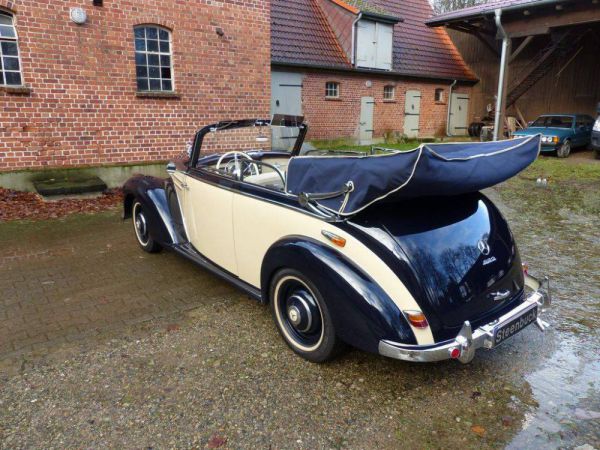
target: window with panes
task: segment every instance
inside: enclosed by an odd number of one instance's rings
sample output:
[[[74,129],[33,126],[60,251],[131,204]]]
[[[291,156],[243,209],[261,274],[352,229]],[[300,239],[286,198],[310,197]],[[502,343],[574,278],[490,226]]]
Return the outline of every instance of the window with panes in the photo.
[[[9,86],[18,86],[22,85],[22,78],[17,35],[13,15],[4,11],[0,11],[0,85]]]
[[[139,26],[134,28],[135,40],[135,54],[136,68],[137,88],[139,92],[154,91],[174,91],[172,51],[172,35],[170,31],[158,26],[148,25]]]

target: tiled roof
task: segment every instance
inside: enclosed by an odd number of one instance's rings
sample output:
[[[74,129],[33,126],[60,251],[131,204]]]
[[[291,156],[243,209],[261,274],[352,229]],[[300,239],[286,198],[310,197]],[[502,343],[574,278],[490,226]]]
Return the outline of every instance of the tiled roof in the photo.
[[[371,7],[395,17],[400,17],[405,21],[395,25],[394,38],[394,53],[393,72],[404,75],[446,79],[476,80],[476,77],[463,60],[444,29],[430,28],[424,23],[433,13],[428,0],[342,0],[346,3],[353,2],[367,3]],[[328,67],[340,67],[351,68],[350,63],[337,41],[333,32],[317,4],[317,0],[272,0],[272,61],[278,63],[304,64]]]
[[[366,12],[370,12],[385,15],[389,13],[383,9],[378,7],[368,0],[341,0],[345,3],[356,8],[361,11]]]
[[[431,25],[440,24],[446,22],[468,18],[480,17],[489,14],[493,14],[495,10],[499,8],[504,9],[516,9],[539,6],[548,3],[542,0],[492,0],[492,1],[478,5],[438,15],[431,18],[427,23]],[[553,3],[564,3],[572,0],[557,0]]]
[[[454,79],[477,80],[476,76],[467,65],[444,29],[433,29],[426,26],[425,22],[433,13],[428,0],[368,0],[374,4],[385,9],[391,14],[401,17],[405,22],[395,25],[394,38],[394,71],[410,75],[422,75],[447,79]]]
[[[327,67],[338,67],[349,68],[350,64],[321,10],[317,5],[315,0],[272,0],[271,21],[271,47],[272,61],[283,63],[317,65]]]

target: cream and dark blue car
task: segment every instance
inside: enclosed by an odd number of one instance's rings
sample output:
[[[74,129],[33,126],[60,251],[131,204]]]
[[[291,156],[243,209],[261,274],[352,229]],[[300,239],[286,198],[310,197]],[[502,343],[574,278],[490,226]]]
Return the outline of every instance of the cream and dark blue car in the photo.
[[[525,129],[517,131],[512,135],[515,137],[530,136],[540,134],[542,137],[542,152],[555,152],[558,157],[565,158],[569,156],[572,149],[576,148],[589,146],[591,142],[592,129],[594,125],[594,120],[590,115],[570,114],[541,115]]]
[[[331,359],[348,346],[402,360],[424,362],[454,359],[469,363],[478,348],[494,348],[532,323],[542,330],[548,325],[538,317],[551,301],[546,288],[524,271],[514,237],[497,207],[479,190],[510,177],[527,167],[540,153],[539,135],[501,142],[449,144],[425,144],[409,153],[380,149],[371,155],[300,155],[307,128],[299,117],[276,117],[271,120],[226,121],[203,128],[196,134],[189,158],[167,165],[168,178],[137,176],[125,183],[124,216],[133,218],[135,236],[143,251],[155,252],[168,248],[219,276],[270,307],[278,331],[293,351],[310,361],[321,362]],[[209,155],[205,148],[219,149],[213,138],[233,134],[224,140],[229,150]],[[253,135],[251,146],[240,141]]]

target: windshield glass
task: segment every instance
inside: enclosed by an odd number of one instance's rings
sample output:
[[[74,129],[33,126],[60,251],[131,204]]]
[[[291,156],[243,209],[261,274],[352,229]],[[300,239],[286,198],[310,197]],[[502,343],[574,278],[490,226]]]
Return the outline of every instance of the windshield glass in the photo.
[[[573,117],[569,116],[541,116],[533,122],[532,127],[541,127],[564,128],[571,128],[573,124]]]
[[[201,140],[199,144],[200,150],[199,154],[205,156],[210,154],[234,151],[258,151],[262,152],[275,151],[292,152],[296,146],[301,146],[307,129],[303,124],[303,117],[276,115],[270,120],[258,120],[254,119],[234,121],[224,121],[205,127],[197,133]]]

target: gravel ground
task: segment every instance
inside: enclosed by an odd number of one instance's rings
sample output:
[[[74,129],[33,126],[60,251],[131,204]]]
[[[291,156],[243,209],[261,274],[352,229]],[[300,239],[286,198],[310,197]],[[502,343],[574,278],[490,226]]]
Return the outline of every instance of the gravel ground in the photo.
[[[357,448],[549,448],[600,447],[600,367],[598,339],[600,320],[600,280],[596,268],[600,251],[598,218],[564,212],[563,220],[570,225],[570,234],[548,224],[543,216],[503,206],[528,262],[556,276],[556,305],[551,317],[554,329],[542,335],[532,326],[492,352],[480,352],[469,366],[451,362],[428,365],[410,364],[354,351],[327,365],[314,365],[296,357],[278,336],[267,308],[229,288],[211,289],[212,294],[194,293],[195,309],[131,326],[123,326],[74,343],[58,344],[44,355],[27,354],[0,360],[0,449],[33,448]],[[115,233],[131,233],[121,226]],[[161,271],[158,263],[147,270]],[[132,236],[125,245],[136,246]],[[516,194],[510,190],[504,200]],[[174,286],[165,286],[163,294]]]

